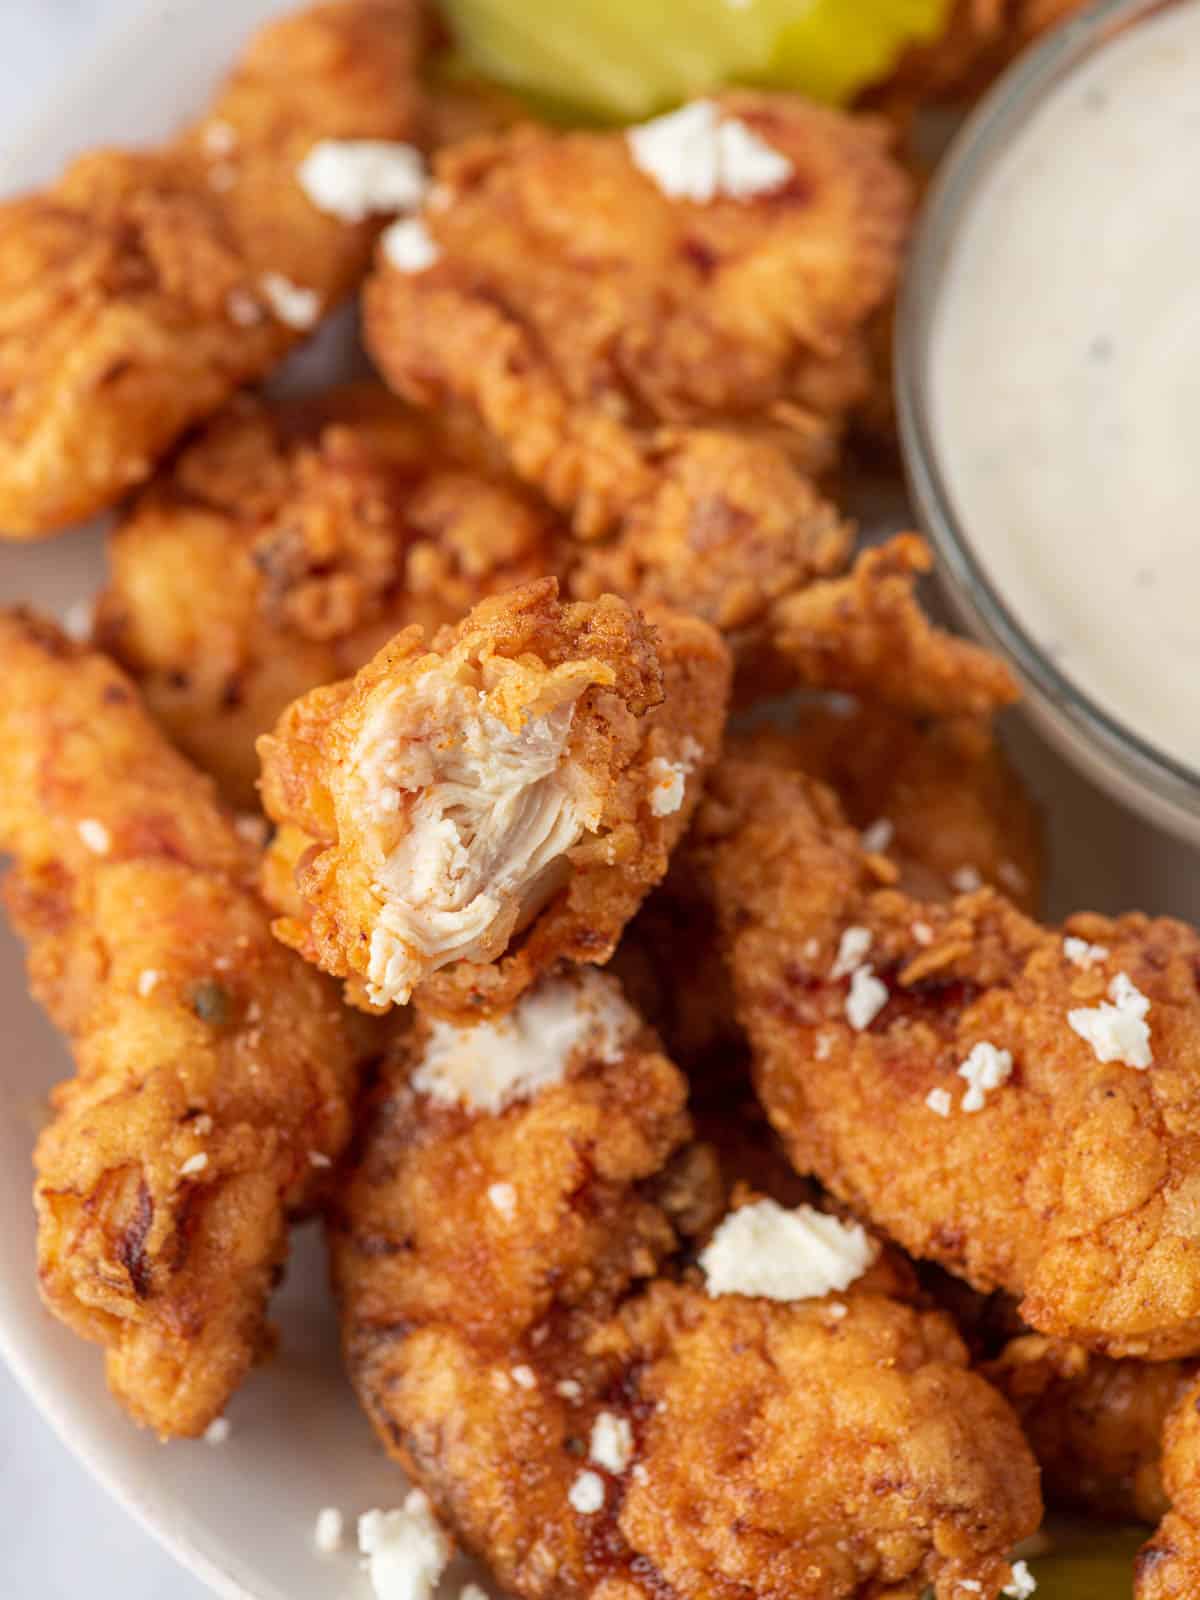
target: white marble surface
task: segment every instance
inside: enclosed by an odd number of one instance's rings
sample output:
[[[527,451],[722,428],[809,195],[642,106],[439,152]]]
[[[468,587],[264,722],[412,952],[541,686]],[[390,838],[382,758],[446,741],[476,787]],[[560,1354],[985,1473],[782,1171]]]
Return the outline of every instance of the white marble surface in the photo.
[[[187,1575],[93,1482],[35,1412],[0,1361],[0,1477],[5,1489],[0,1501],[0,1595],[16,1600],[37,1596],[58,1600],[84,1595],[97,1600],[208,1600],[207,1590]],[[141,5],[143,0],[0,0],[0,146],[20,128],[22,122],[54,88],[57,77],[70,72],[103,32]]]

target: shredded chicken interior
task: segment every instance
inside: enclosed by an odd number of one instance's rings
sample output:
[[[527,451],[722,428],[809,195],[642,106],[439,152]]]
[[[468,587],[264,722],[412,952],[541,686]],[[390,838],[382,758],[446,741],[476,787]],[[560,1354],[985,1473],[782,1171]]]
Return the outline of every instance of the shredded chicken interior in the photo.
[[[458,960],[487,961],[539,910],[561,882],[563,857],[598,821],[602,799],[568,749],[577,700],[606,670],[597,663],[580,662],[534,673],[519,661],[492,658],[480,664],[458,661],[437,666],[384,701],[369,718],[351,754],[344,799],[357,817],[371,861],[380,910],[372,935],[369,973],[370,995],[375,1003],[406,1003],[414,984],[429,970]]]

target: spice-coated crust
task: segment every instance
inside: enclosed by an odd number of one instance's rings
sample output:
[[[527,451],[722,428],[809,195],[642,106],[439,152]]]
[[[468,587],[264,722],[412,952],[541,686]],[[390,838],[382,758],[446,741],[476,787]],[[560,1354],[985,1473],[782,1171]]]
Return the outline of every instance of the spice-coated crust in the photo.
[[[312,143],[322,138],[419,138],[424,108],[416,77],[428,27],[420,0],[333,0],[274,22],[254,37],[202,120],[161,149],[139,153],[103,149],[81,157],[48,189],[0,206],[0,521],[4,534],[34,538],[101,511],[150,474],[156,461],[187,426],[217,410],[239,386],[265,375],[305,334],[272,315],[260,281],[270,272],[316,294],[324,311],[353,289],[366,264],[376,229],[369,223],[350,225],[317,211],[297,184],[295,170]]]
[[[1108,1354],[1164,1359],[1200,1352],[1200,1250],[1192,1220],[1200,1077],[1196,1056],[1200,939],[1183,925],[1133,914],[1115,920],[1088,914],[1071,917],[1064,931],[1109,948],[1109,959],[1085,972],[1067,960],[1061,930],[1042,929],[989,889],[946,902],[914,900],[890,885],[886,864],[866,855],[831,793],[797,775],[731,760],[716,771],[701,821],[734,981],[737,1015],[752,1039],[759,1094],[797,1164],[915,1255],[939,1262],[985,1292],[999,1286],[1022,1298],[1021,1315],[1034,1328]],[[1069,1009],[1098,1006],[1114,974],[1124,971],[1151,1003],[1152,1070],[1102,1062],[1066,1022]],[[869,930],[873,971],[887,985],[887,1004],[861,1032],[846,1020],[849,977],[829,977],[842,934],[852,925]],[[975,1113],[962,1113],[960,1065],[977,1042],[1012,1052],[1013,1076]],[[951,1092],[952,1113],[942,1118],[924,1102],[934,1087]]]
[[[302,921],[285,914],[276,931],[325,970],[350,978],[348,997],[360,1004],[378,903],[356,839],[340,835],[329,786],[376,702],[456,653],[472,660],[494,656],[523,661],[535,678],[563,666],[591,664],[598,679],[578,699],[568,750],[604,797],[597,829],[570,852],[568,881],[502,955],[488,965],[457,960],[417,984],[415,1001],[427,1010],[469,1019],[504,1010],[544,971],[559,962],[604,962],[648,890],[664,876],[670,851],[685,830],[700,792],[701,778],[719,747],[729,686],[730,659],[718,636],[701,621],[661,611],[644,621],[619,599],[560,605],[554,579],[545,579],[482,603],[455,629],[444,629],[427,645],[418,630],[410,630],[391,643],[352,680],[317,691],[289,708],[274,735],[260,741],[264,805],[274,820],[299,827],[314,843],[296,867],[295,882],[309,914]],[[656,816],[649,803],[658,783],[652,763],[683,760],[693,744],[697,752],[679,810]],[[280,846],[294,859],[298,837],[289,832]],[[263,884],[268,895],[281,875],[270,866]]]
[[[164,1435],[197,1435],[215,1418],[268,1340],[265,1303],[284,1260],[286,1216],[311,1200],[321,1173],[309,1155],[332,1162],[349,1136],[349,1111],[363,1040],[361,1027],[340,1010],[333,988],[271,937],[268,915],[252,891],[256,855],[215,801],[211,786],[168,745],[117,668],[20,613],[0,615],[0,844],[16,862],[4,889],[9,915],[28,943],[30,987],[71,1042],[78,1073],[53,1093],[54,1116],[36,1148],[39,1276],[45,1301],[75,1331],[105,1346],[110,1386],[132,1416]]]
[[[795,1304],[706,1296],[693,1273],[677,1281],[673,1259],[690,1234],[707,1231],[724,1206],[704,1161],[689,1156],[685,1083],[644,1032],[612,1063],[576,1059],[566,1080],[495,1116],[433,1105],[407,1083],[423,1043],[419,1030],[389,1060],[330,1227],[349,1373],[385,1446],[429,1492],[460,1542],[486,1559],[502,1585],[527,1600],[645,1600],[671,1591],[685,1600],[790,1594],[805,1600],[915,1600],[931,1581],[940,1600],[961,1596],[961,1578],[992,1592],[1009,1579],[1006,1551],[1041,1519],[1035,1468],[1010,1410],[969,1367],[948,1318],[894,1300],[891,1270],[883,1260],[844,1296]],[[624,1471],[601,1470],[606,1505],[594,1516],[575,1512],[567,1495],[588,1460],[592,1424],[602,1410],[630,1423],[634,1456]],[[512,1187],[503,1212],[487,1193],[500,1180]]]

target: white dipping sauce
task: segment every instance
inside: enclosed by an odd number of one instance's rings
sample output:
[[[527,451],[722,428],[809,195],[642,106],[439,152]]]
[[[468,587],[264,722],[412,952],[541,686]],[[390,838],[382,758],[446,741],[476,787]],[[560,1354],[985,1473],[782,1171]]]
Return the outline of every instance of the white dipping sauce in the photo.
[[[1200,5],[1193,0],[1119,36],[1050,93],[970,199],[943,283],[932,335],[930,374],[931,420],[946,484],[967,538],[1014,617],[1087,696],[1162,752],[1200,771]]]

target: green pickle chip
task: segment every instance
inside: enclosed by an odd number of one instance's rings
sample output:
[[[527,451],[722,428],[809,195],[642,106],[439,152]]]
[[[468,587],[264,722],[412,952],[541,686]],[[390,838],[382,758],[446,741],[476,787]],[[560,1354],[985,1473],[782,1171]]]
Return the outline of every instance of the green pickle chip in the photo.
[[[843,102],[885,75],[905,47],[935,37],[945,22],[951,0],[743,0],[665,0],[653,7],[636,0],[581,0],[568,7],[546,0],[443,0],[463,52],[475,68],[562,111],[600,120],[631,121],[731,82],[795,89],[831,102]]]

